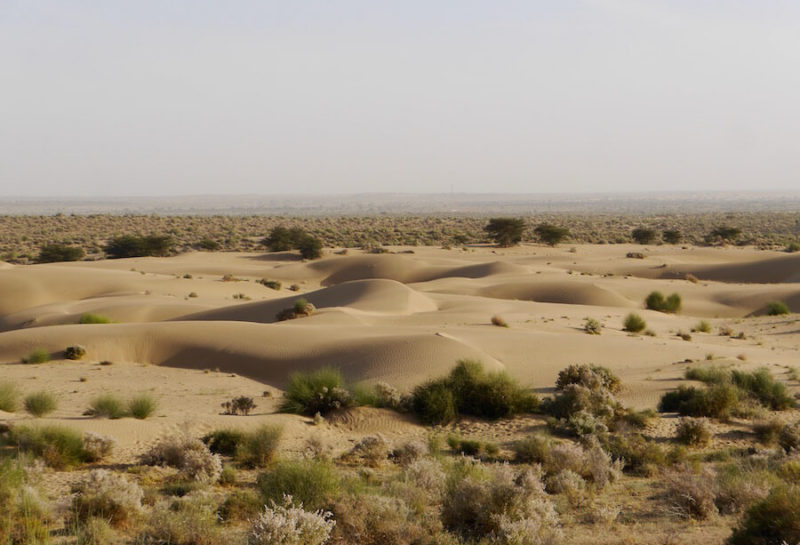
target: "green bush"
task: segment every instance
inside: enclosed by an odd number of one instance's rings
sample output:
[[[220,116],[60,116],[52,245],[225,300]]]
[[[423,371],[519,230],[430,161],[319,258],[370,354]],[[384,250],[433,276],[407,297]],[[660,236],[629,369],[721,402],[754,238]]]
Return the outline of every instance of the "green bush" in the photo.
[[[621,380],[606,367],[590,364],[573,364],[559,372],[556,382],[556,390],[563,391],[570,384],[578,384],[593,390],[600,388],[604,388],[613,393],[617,393],[621,388]]]
[[[123,402],[117,397],[112,394],[103,394],[94,398],[90,403],[90,407],[86,412],[87,415],[116,419],[122,418],[126,413]]]
[[[11,382],[0,382],[0,411],[12,413],[16,411],[18,408],[20,393],[16,384]]]
[[[729,383],[731,379],[731,374],[730,370],[723,367],[714,366],[710,367],[694,367],[688,368],[685,372],[685,378],[689,380],[696,380],[708,384],[722,384]]]
[[[6,442],[21,451],[41,458],[51,467],[55,469],[63,469],[76,466],[88,460],[89,456],[84,447],[84,441],[82,435],[78,432],[68,428],[57,426],[30,427],[25,426],[14,426],[7,435]]]
[[[676,391],[666,393],[659,402],[659,412],[677,412],[683,416],[708,417],[726,419],[739,400],[738,390],[734,386],[726,384],[719,384],[706,389],[682,386]]]
[[[564,239],[568,237],[570,233],[568,229],[547,223],[540,223],[534,230],[534,232],[540,241],[551,246],[555,246]]]
[[[304,507],[309,510],[315,510],[327,507],[340,490],[341,482],[334,466],[328,463],[316,460],[286,460],[277,463],[267,471],[260,474],[257,479],[257,487],[262,497],[263,502],[267,504],[271,501],[278,502],[282,501],[284,495],[290,495],[297,502],[303,503]]]
[[[680,311],[681,307],[681,299],[678,293],[673,293],[665,299],[663,294],[658,291],[653,291],[645,298],[645,304],[647,309],[668,313],[676,313]]]
[[[142,420],[148,418],[157,409],[157,402],[152,396],[146,393],[142,393],[135,396],[128,401],[128,411],[134,418]]]
[[[491,218],[488,223],[483,229],[493,241],[500,247],[508,247],[513,246],[521,242],[525,226],[524,220],[520,218]]]
[[[58,243],[52,243],[41,246],[37,262],[41,263],[64,262],[77,261],[81,259],[86,255],[82,248]]]
[[[297,246],[297,248],[300,252],[301,257],[305,259],[316,259],[322,257],[322,241],[319,239],[310,235],[305,235],[300,241]]]
[[[676,430],[676,438],[678,442],[691,446],[705,446],[709,443],[711,436],[710,428],[707,421],[702,418],[682,418],[679,423]]]
[[[236,447],[234,460],[247,467],[265,467],[273,461],[283,431],[281,427],[277,426],[263,425],[253,431],[246,433]]]
[[[41,392],[32,393],[26,396],[24,400],[24,406],[27,412],[36,417],[41,417],[54,411],[57,407],[57,402],[54,395],[45,391],[39,391]]]
[[[731,378],[732,382],[735,386],[751,395],[760,403],[764,406],[772,410],[784,410],[795,406],[794,400],[788,392],[784,383],[776,381],[767,368],[762,368],[752,372],[747,372],[736,370],[731,371]]]
[[[79,321],[80,324],[105,324],[112,323],[110,319],[104,316],[96,314],[90,313],[85,313],[80,316]]]
[[[42,363],[49,362],[51,358],[51,354],[47,349],[43,348],[36,348],[25,358],[22,359],[22,362],[28,364],[38,364]]]
[[[696,324],[692,330],[693,332],[697,332],[708,333],[711,331],[711,326],[709,322],[705,320],[701,320]]]
[[[502,418],[525,412],[533,412],[538,408],[539,402],[538,398],[524,389],[505,372],[486,373],[481,363],[469,360],[460,360],[448,376],[438,380],[430,381],[415,388],[412,394],[411,408],[425,424],[442,424],[452,421],[459,414],[470,415],[490,419]]]
[[[272,252],[277,252],[288,251],[296,248],[302,239],[306,234],[304,230],[299,228],[288,228],[281,226],[276,226],[271,231],[269,235],[260,242],[264,245]]]
[[[245,432],[233,429],[221,429],[212,431],[201,439],[208,447],[212,453],[228,456],[234,456],[238,447],[244,440]]]
[[[547,436],[538,432],[515,442],[512,446],[515,461],[521,463],[533,463],[540,464],[544,466],[548,465],[550,461],[553,444],[552,440]]]
[[[165,257],[171,254],[174,245],[174,241],[170,236],[150,235],[146,236],[128,235],[124,235],[111,239],[104,249],[109,258],[115,259],[120,258],[128,258],[150,256]]]
[[[774,488],[766,498],[749,508],[744,517],[727,542],[728,545],[779,545],[783,543],[800,543],[800,487],[793,485],[784,485]]]
[[[285,392],[281,411],[312,416],[318,413],[324,415],[332,411],[353,406],[354,400],[340,372],[336,368],[324,367],[314,371],[293,373],[289,378],[289,383]]]
[[[775,301],[767,303],[766,310],[767,315],[774,316],[790,314],[790,311],[788,307],[784,302],[778,301]]]
[[[644,319],[639,315],[634,313],[629,313],[626,317],[624,321],[624,330],[630,332],[634,333],[638,333],[642,331],[646,328],[646,323]]]
[[[656,442],[645,439],[641,434],[613,434],[609,436],[608,453],[615,459],[625,460],[624,472],[641,475],[652,475],[670,462],[667,452]]]

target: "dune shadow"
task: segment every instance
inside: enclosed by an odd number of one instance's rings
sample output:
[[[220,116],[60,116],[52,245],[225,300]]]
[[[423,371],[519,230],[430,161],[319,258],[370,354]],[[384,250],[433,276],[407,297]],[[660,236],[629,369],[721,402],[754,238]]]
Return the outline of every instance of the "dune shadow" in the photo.
[[[245,256],[245,259],[257,261],[277,262],[284,261],[290,261],[303,262],[303,257],[298,254],[290,252],[276,252],[274,253],[266,253],[254,256]]]

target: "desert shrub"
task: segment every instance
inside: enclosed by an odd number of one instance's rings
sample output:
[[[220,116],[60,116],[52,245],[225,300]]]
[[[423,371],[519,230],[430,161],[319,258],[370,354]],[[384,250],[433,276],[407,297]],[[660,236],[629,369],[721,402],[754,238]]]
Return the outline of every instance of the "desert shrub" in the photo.
[[[440,463],[433,459],[426,458],[422,458],[412,462],[403,468],[402,477],[404,481],[425,492],[436,502],[445,488],[447,476]]]
[[[229,532],[224,532],[220,525],[216,507],[212,497],[199,493],[194,493],[180,498],[158,501],[152,508],[143,528],[136,537],[136,543],[171,545],[218,545],[231,542]]]
[[[335,524],[331,513],[323,511],[310,512],[303,509],[302,503],[295,505],[291,497],[287,495],[281,504],[271,503],[271,507],[265,506],[264,511],[252,523],[248,537],[248,545],[271,545],[275,544],[290,545],[322,545],[327,542]]]
[[[105,545],[118,542],[117,535],[115,531],[106,519],[98,517],[90,517],[78,526],[76,534],[76,545]]]
[[[729,417],[731,411],[739,400],[737,389],[731,385],[725,384],[718,384],[706,389],[700,389],[693,387],[680,386],[677,391],[668,392],[659,400],[659,412],[677,412],[683,416],[706,417],[725,419]]]
[[[373,402],[376,407],[390,408],[400,412],[407,412],[411,410],[411,396],[403,394],[396,388],[385,382],[377,382],[374,387],[374,398]]]
[[[613,460],[611,456],[602,448],[598,442],[593,442],[585,449],[584,458],[585,460],[583,468],[584,470],[582,476],[590,478],[595,488],[600,489],[604,488],[608,483],[616,481],[620,476],[624,467],[624,461],[620,460]]]
[[[746,463],[729,463],[719,466],[717,470],[715,503],[721,514],[732,514],[739,513],[753,504],[765,498],[768,494],[771,487],[779,484],[778,478],[767,469],[757,469]]]
[[[43,348],[36,348],[30,352],[28,356],[22,359],[22,362],[28,364],[37,364],[49,362],[51,358],[51,354],[47,349]]]
[[[261,244],[265,245],[272,252],[288,251],[297,247],[299,243],[306,234],[304,230],[300,228],[287,228],[283,226],[276,226],[271,230],[269,235],[262,240]]]
[[[429,454],[429,447],[425,442],[418,440],[411,440],[394,449],[391,454],[393,460],[401,466],[406,467],[418,460],[422,459]]]
[[[64,354],[65,358],[71,360],[79,360],[83,358],[86,354],[86,350],[83,346],[79,345],[72,345],[74,346],[69,346],[65,349]]]
[[[800,420],[791,425],[784,426],[780,433],[778,441],[780,446],[788,453],[795,451],[800,449]]]
[[[353,406],[354,402],[353,396],[347,388],[340,371],[329,367],[324,367],[313,371],[293,373],[289,378],[289,383],[285,392],[281,411],[312,416],[317,413],[324,415],[332,411]]]
[[[655,239],[657,234],[656,234],[655,230],[643,227],[639,227],[632,230],[631,236],[636,243],[644,245],[651,244]]]
[[[584,504],[586,497],[586,481],[578,474],[568,469],[565,469],[547,479],[547,491],[554,494],[563,494],[574,508]]]
[[[578,364],[573,364],[562,370],[558,374],[556,382],[556,389],[563,391],[569,384],[577,384],[593,390],[604,388],[613,393],[617,393],[621,388],[621,383],[620,379],[605,367],[596,365]]]
[[[440,380],[436,381],[430,381],[416,387],[412,394],[412,410],[424,424],[446,424],[455,420],[457,413],[456,402],[454,394],[445,381]]]
[[[741,234],[741,229],[724,225],[723,225],[715,228],[706,236],[706,240],[710,242],[730,242],[734,240]]]
[[[651,475],[668,464],[668,455],[658,443],[645,439],[641,434],[611,434],[608,441],[608,451],[613,458],[623,461],[626,472],[642,475]]]
[[[642,331],[646,328],[646,321],[639,315],[634,313],[630,313],[625,317],[623,325],[623,330],[634,333],[638,333]]]
[[[246,432],[232,429],[219,429],[211,432],[203,437],[202,440],[208,447],[212,453],[228,456],[234,456],[238,447],[244,440]]]
[[[793,485],[785,485],[774,488],[766,498],[749,508],[746,514],[727,541],[727,545],[767,545],[787,543],[800,543],[800,519],[797,515],[800,511],[800,487]]]
[[[607,418],[614,416],[619,406],[609,391],[604,388],[591,389],[579,384],[567,384],[560,393],[551,399],[545,401],[542,406],[543,411],[558,419],[567,419],[579,413],[586,413],[592,416]]]
[[[315,510],[325,507],[339,492],[341,485],[340,479],[333,465],[322,461],[312,460],[278,461],[268,470],[258,475],[257,486],[265,503],[272,501],[281,501],[284,495],[289,495],[309,508]]]
[[[271,280],[263,278],[257,282],[268,288],[278,291],[282,288],[282,282],[275,280]]]
[[[681,242],[682,236],[681,231],[673,229],[664,230],[662,234],[662,238],[665,243],[670,244],[677,244]]]
[[[250,432],[245,433],[236,446],[234,459],[238,462],[247,467],[264,467],[273,461],[283,431],[282,427],[278,426],[263,425]]]
[[[697,332],[708,333],[711,331],[711,326],[709,322],[705,320],[700,320],[692,329],[693,332]]]
[[[90,406],[85,414],[93,416],[114,419],[122,418],[126,413],[124,403],[117,397],[112,394],[103,394],[96,397],[90,402]]]
[[[343,455],[342,459],[345,461],[369,467],[377,467],[383,463],[387,458],[389,454],[389,447],[383,436],[377,435],[375,436],[368,436],[363,438],[354,445],[351,450]]]
[[[512,446],[515,461],[522,463],[535,463],[547,466],[550,462],[552,455],[553,441],[548,437],[540,433],[536,433],[515,442]]]
[[[207,237],[196,242],[193,246],[196,249],[210,251],[215,251],[221,249],[221,244],[215,240]]]
[[[235,490],[227,496],[218,509],[218,513],[220,517],[224,522],[240,521],[249,521],[255,518],[264,507],[264,503],[256,492],[247,489]]]
[[[301,239],[297,245],[297,248],[300,252],[301,257],[305,259],[316,259],[322,257],[322,241],[319,239],[310,235],[306,235]]]
[[[389,497],[376,494],[366,494],[342,498],[334,504],[333,509],[336,525],[331,535],[331,543],[338,545],[348,545],[355,542],[361,545],[403,545],[413,543],[438,543],[432,535],[440,528],[433,516],[419,512],[426,507],[424,496],[420,496],[419,492],[401,488],[393,490],[402,497],[393,496]]]
[[[753,427],[754,434],[759,442],[765,445],[772,445],[777,444],[781,433],[784,427],[783,423],[777,420],[769,420],[756,423]]]
[[[778,301],[768,302],[766,309],[766,313],[770,316],[774,316],[790,314],[790,311],[788,307],[785,303]]]
[[[80,316],[79,321],[80,324],[106,324],[111,323],[111,320],[107,317],[101,315],[90,313],[85,313]]]
[[[731,374],[730,370],[722,367],[714,366],[709,367],[690,367],[685,372],[685,378],[689,380],[695,380],[709,384],[723,384],[731,381]]]
[[[298,318],[302,316],[309,316],[313,313],[315,309],[314,305],[310,303],[304,298],[296,299],[291,307],[280,311],[276,314],[276,320],[280,321],[284,321]]]
[[[230,415],[241,415],[248,416],[249,414],[256,406],[252,397],[244,396],[238,396],[229,401],[223,402],[221,405],[224,410],[223,414]]]
[[[565,228],[546,223],[540,223],[533,231],[540,241],[551,246],[555,246],[570,235],[569,230]]]
[[[28,394],[24,399],[24,407],[27,412],[36,417],[42,417],[56,410],[58,404],[55,397],[52,393],[43,391]]]
[[[152,235],[145,236],[129,235],[124,235],[111,239],[104,248],[104,250],[108,257],[113,259],[151,256],[164,257],[170,255],[174,245],[174,241],[170,236]]]
[[[693,471],[688,465],[683,465],[674,470],[667,471],[664,477],[668,501],[670,502],[672,512],[678,515],[696,519],[705,519],[718,512],[715,502],[715,475],[710,469],[706,468],[698,472]]]
[[[491,319],[491,323],[496,326],[501,327],[508,328],[509,326],[507,322],[500,316],[498,315],[494,315]]]
[[[112,438],[91,432],[86,432],[83,436],[83,445],[85,461],[90,462],[100,461],[111,454],[115,446],[115,442]]]
[[[81,260],[86,254],[82,248],[59,243],[51,243],[42,246],[39,251],[39,255],[36,261],[40,263],[67,262]]]
[[[784,251],[788,253],[792,253],[800,251],[800,243],[794,241],[790,243],[785,247]]]
[[[42,458],[45,463],[55,469],[63,469],[76,466],[88,460],[89,457],[84,447],[84,440],[80,433],[72,429],[58,426],[45,426],[39,427],[15,426],[8,432],[5,442],[25,453]]]
[[[602,326],[599,321],[593,318],[586,318],[585,320],[583,329],[587,334],[596,335],[600,335],[602,330]]]
[[[790,408],[794,406],[794,400],[788,393],[784,383],[776,381],[765,367],[753,372],[747,372],[736,370],[731,371],[731,380],[734,385],[751,395],[763,405],[773,410],[782,410]]]
[[[0,411],[12,413],[16,411],[18,408],[20,393],[16,384],[11,382],[2,382],[0,385]]]
[[[677,293],[673,293],[666,298],[660,291],[654,291],[649,294],[645,300],[645,304],[647,309],[668,313],[676,313],[680,311],[681,305],[681,298]]]
[[[72,488],[73,497],[72,504],[72,514],[77,520],[82,522],[91,517],[100,517],[108,521],[115,526],[121,526],[141,511],[141,501],[144,495],[143,491],[137,484],[129,482],[123,475],[105,470],[99,469],[90,472]]]
[[[449,484],[442,501],[442,523],[447,530],[457,533],[465,540],[487,538],[494,535],[502,543],[507,542],[511,534],[527,535],[528,543],[546,543],[558,540],[562,536],[557,514],[552,503],[545,492],[540,473],[531,467],[516,473],[509,465],[490,466],[485,475],[467,474],[452,480]],[[522,524],[525,528],[524,532],[519,531]]]
[[[471,439],[466,439],[453,434],[447,437],[447,443],[453,451],[459,454],[463,454],[469,456],[477,457],[485,455],[491,447],[487,450],[487,444],[479,440]]]
[[[521,241],[525,227],[525,221],[520,218],[499,217],[490,219],[488,224],[483,229],[493,241],[500,247],[508,247],[516,245]]]
[[[198,439],[192,438],[184,433],[163,439],[154,444],[141,458],[142,463],[146,465],[163,465],[177,468],[185,478],[203,483],[212,483],[217,481],[222,471],[222,465],[219,456],[210,452],[204,443]]]
[[[152,396],[146,393],[142,393],[135,396],[128,401],[128,411],[134,418],[142,420],[151,416],[156,409],[158,404]]]
[[[711,431],[707,420],[700,418],[682,418],[679,422],[676,431],[676,439],[682,443],[691,446],[704,446],[709,443],[711,435]]]
[[[37,488],[33,486],[30,468],[22,458],[9,458],[0,459],[0,542],[10,545],[25,544],[37,545],[50,543],[50,511],[47,504],[42,499]]]
[[[657,416],[656,410],[648,409],[638,411],[632,410],[628,410],[623,413],[619,419],[616,427],[618,428],[625,425],[638,429],[645,429],[650,421]]]

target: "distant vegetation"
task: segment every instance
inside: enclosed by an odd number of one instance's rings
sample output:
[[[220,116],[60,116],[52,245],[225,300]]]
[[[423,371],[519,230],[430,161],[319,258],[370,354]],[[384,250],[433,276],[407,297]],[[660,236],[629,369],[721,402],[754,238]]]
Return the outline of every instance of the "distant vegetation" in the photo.
[[[174,241],[170,236],[158,235],[150,235],[146,236],[134,235],[123,235],[110,240],[104,249],[109,258],[127,258],[151,256],[160,257],[171,255],[174,245]]]
[[[299,250],[301,255],[305,259],[315,259],[321,257],[323,244],[320,239],[307,233],[304,229],[297,227],[287,228],[283,226],[276,226],[271,231],[269,235],[260,242],[272,252],[279,252],[293,250]]]
[[[39,255],[37,259],[37,263],[65,262],[81,260],[85,255],[83,248],[75,246],[70,246],[57,243],[51,243],[41,247]]]
[[[541,242],[551,246],[555,246],[569,236],[570,236],[570,232],[566,228],[547,223],[540,223],[534,230],[535,234]]]
[[[489,237],[500,247],[509,247],[520,243],[524,234],[525,226],[524,220],[520,218],[491,218],[488,223],[484,228]]]
[[[631,234],[632,237],[636,243],[644,245],[651,244],[655,241],[657,235],[655,230],[648,228],[641,227],[633,230]]]

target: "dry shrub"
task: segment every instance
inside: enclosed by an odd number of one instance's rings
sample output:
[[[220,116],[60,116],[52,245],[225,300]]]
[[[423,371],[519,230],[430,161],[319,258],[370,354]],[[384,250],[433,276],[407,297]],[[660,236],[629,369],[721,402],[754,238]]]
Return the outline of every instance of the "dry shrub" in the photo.
[[[355,444],[349,452],[343,455],[342,460],[348,463],[361,464],[370,467],[378,467],[386,460],[389,454],[389,448],[385,439],[379,435],[365,437]]]
[[[194,493],[178,499],[158,501],[153,507],[145,526],[138,536],[136,543],[180,545],[222,545],[231,543],[229,532],[224,532],[220,525],[213,498],[203,493]]]
[[[700,519],[705,519],[718,512],[715,503],[716,484],[714,472],[708,468],[704,468],[700,472],[696,472],[686,465],[682,465],[674,470],[666,471],[664,477],[670,512],[679,516]]]
[[[405,545],[411,543],[427,543],[426,537],[439,529],[435,522],[413,512],[407,503],[400,498],[374,495],[358,495],[340,500],[334,507],[334,514],[337,522],[331,541],[331,545],[349,545],[355,543],[362,545]],[[426,528],[426,522],[433,523],[433,528]]]
[[[621,475],[624,464],[621,460],[612,460],[612,457],[602,449],[595,440],[585,451],[585,458],[584,473],[592,482],[596,489],[602,489],[608,484],[617,480]]]
[[[773,420],[775,419],[756,423],[753,428],[755,434],[759,442],[765,445],[774,445],[778,443],[784,424],[778,420]]]
[[[783,428],[779,436],[779,445],[788,453],[800,449],[800,420],[792,425],[788,425]]]
[[[703,418],[681,418],[677,426],[676,433],[676,439],[680,442],[687,445],[699,447],[705,446],[709,443],[711,435],[711,430],[707,419]]]
[[[556,444],[552,447],[548,461],[544,468],[549,474],[556,474],[566,470],[574,472],[580,475],[584,475],[585,459],[583,449],[577,444],[570,442],[562,442]]]
[[[767,496],[772,485],[777,483],[775,475],[765,470],[758,470],[751,467],[741,467],[735,464],[730,464],[720,468],[717,477],[717,489],[715,502],[721,514],[733,514],[741,512]]]
[[[480,538],[493,536],[501,543],[513,543],[512,538],[525,538],[520,543],[550,543],[559,539],[561,535],[557,514],[552,503],[544,491],[540,469],[536,466],[516,472],[506,464],[488,467],[485,475],[467,474],[452,480],[444,496],[442,506],[442,521],[445,528],[459,534],[466,539]]]
[[[211,453],[206,445],[198,439],[192,438],[185,434],[163,439],[151,447],[149,451],[142,456],[142,463],[146,465],[164,465],[177,468],[185,478],[203,483],[212,483],[217,481],[222,471],[222,464],[219,456]]]
[[[406,467],[412,463],[425,457],[429,454],[429,447],[425,442],[418,440],[412,440],[394,449],[392,453],[393,460],[401,466]]]
[[[553,441],[545,435],[538,433],[529,436],[514,443],[512,449],[515,455],[515,461],[522,463],[536,463],[546,465],[550,463],[551,451],[553,447]]]
[[[141,511],[141,502],[144,495],[142,490],[137,484],[129,482],[123,475],[99,469],[90,471],[87,476],[73,487],[72,511],[77,520],[85,521],[92,517],[99,517],[107,521],[114,526],[122,526]]]
[[[113,438],[96,434],[92,432],[86,432],[83,437],[83,448],[85,452],[85,459],[90,462],[99,461],[110,455],[113,450],[116,443]]]
[[[117,539],[116,533],[106,519],[98,517],[91,517],[80,525],[78,529],[76,543],[78,545],[107,545],[119,543]]]
[[[584,503],[586,499],[586,483],[580,475],[571,470],[565,469],[547,479],[547,490],[552,493],[559,494],[564,494],[570,504],[574,507],[578,507]]]
[[[273,501],[271,507],[266,505],[264,511],[252,522],[247,541],[248,545],[322,545],[327,542],[335,524],[331,513],[322,511],[311,512],[304,510],[302,504],[295,506],[290,496],[286,496],[282,505],[277,505]]]
[[[446,479],[446,475],[438,461],[432,459],[424,458],[412,462],[403,469],[403,480],[423,490],[435,498],[439,497],[445,489]]]
[[[498,315],[494,315],[491,319],[491,323],[496,326],[501,327],[508,328],[509,326],[507,322],[500,316]]]

